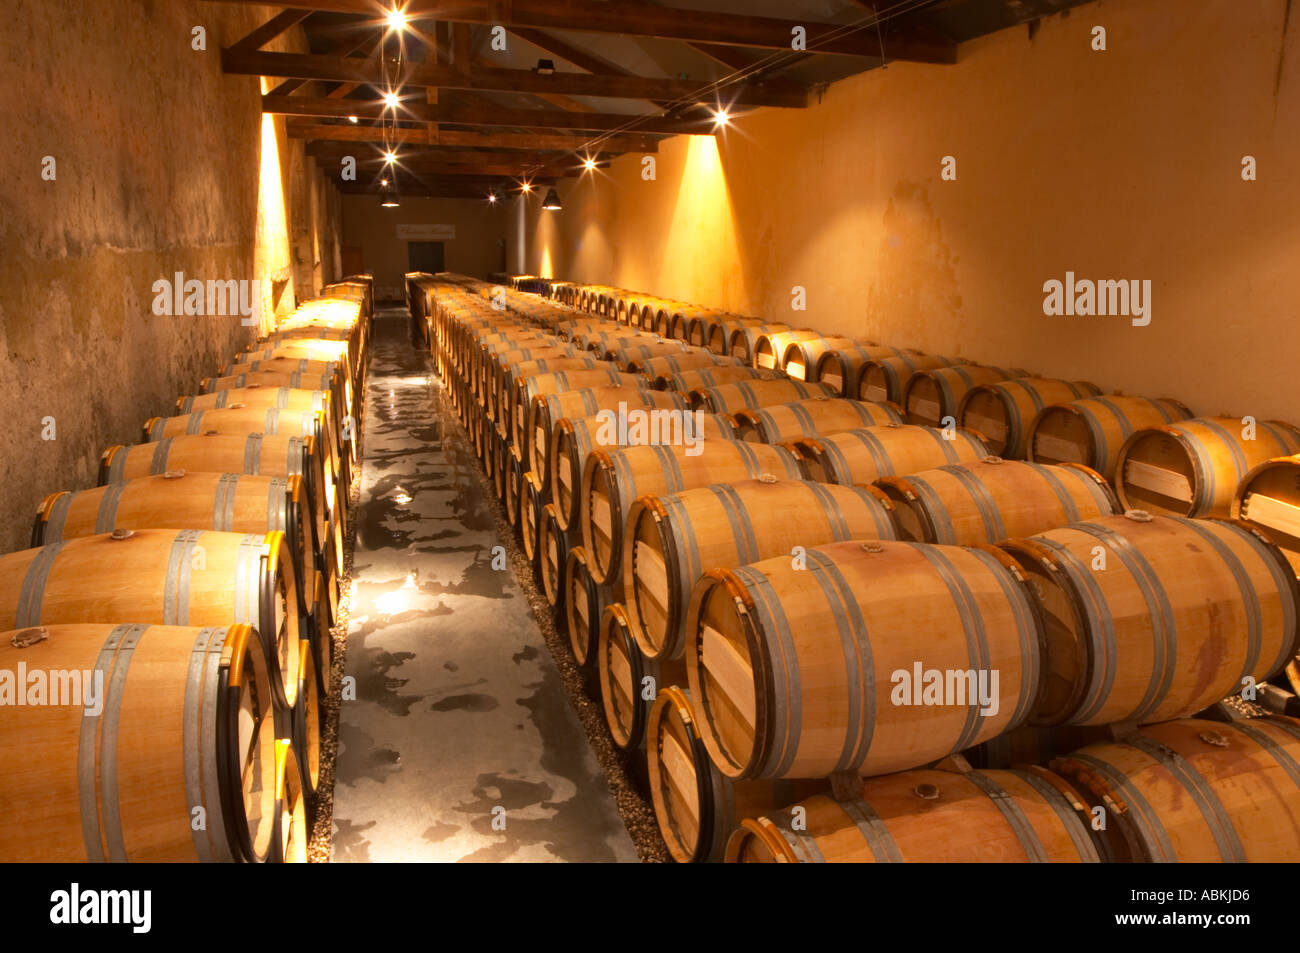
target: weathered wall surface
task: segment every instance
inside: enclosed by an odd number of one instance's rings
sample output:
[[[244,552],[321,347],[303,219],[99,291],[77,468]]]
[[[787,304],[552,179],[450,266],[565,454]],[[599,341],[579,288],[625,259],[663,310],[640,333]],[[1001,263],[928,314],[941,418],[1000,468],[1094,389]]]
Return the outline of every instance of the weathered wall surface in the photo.
[[[6,6],[6,28],[0,32],[0,110],[7,140],[0,156],[0,396],[6,424],[0,431],[0,550],[25,548],[36,504],[49,492],[94,485],[99,454],[107,445],[137,441],[145,418],[171,412],[177,395],[188,393],[254,335],[238,316],[154,316],[152,283],[178,272],[200,280],[276,277],[283,283],[277,305],[282,312],[320,283],[313,258],[294,264],[290,252],[322,236],[321,278],[334,278],[338,201],[279,124],[260,115],[258,79],[222,75],[218,52],[276,13],[276,8],[152,0],[106,0],[92,4],[61,0],[23,0]],[[268,49],[302,49],[304,40],[296,30],[277,39]],[[325,195],[314,220],[300,214],[313,187]],[[259,164],[269,142],[279,155],[273,174],[261,175]],[[193,50],[191,30],[205,26],[207,51]],[[57,179],[42,180],[44,156],[54,156]]]
[[[444,242],[445,267],[449,271],[484,278],[503,267],[503,247],[512,212],[504,208],[494,207],[484,200],[402,197],[397,208],[382,208],[376,195],[342,195],[344,244],[362,247],[365,269],[375,276],[376,297],[386,288],[397,288],[399,295],[404,295],[403,275],[409,270],[407,242],[397,238],[396,225],[401,224],[420,225],[439,224],[456,226],[455,238]]]
[[[1287,1],[1105,0],[1044,21],[1032,40],[1021,27],[962,45],[956,67],[898,63],[833,84],[820,104],[804,110],[768,109],[743,117],[718,140],[677,138],[662,145],[655,182],[642,181],[639,155],[624,156],[605,172],[561,185],[564,211],[552,215],[531,204],[528,271],[656,293],[823,330],[1093,382],[1129,393],[1180,397],[1199,413],[1232,412],[1300,421],[1300,376],[1296,375],[1297,313],[1292,278],[1300,253],[1300,16],[1292,14],[1284,35]],[[1148,279],[1152,282],[1151,324],[1136,328],[1126,317],[1045,317],[1043,284],[1071,272],[1089,279]],[[1107,27],[1107,51],[1090,48],[1095,24]],[[807,312],[792,311],[792,287],[807,289]],[[1258,181],[1242,181],[1242,159],[1257,159]],[[956,158],[956,181],[941,179],[942,157]]]

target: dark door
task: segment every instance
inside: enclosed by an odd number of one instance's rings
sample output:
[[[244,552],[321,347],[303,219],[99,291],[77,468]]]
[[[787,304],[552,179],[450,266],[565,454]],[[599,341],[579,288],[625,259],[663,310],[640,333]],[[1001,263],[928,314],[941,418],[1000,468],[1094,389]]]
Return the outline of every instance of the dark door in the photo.
[[[436,274],[445,270],[443,242],[409,241],[408,245],[409,271]]]

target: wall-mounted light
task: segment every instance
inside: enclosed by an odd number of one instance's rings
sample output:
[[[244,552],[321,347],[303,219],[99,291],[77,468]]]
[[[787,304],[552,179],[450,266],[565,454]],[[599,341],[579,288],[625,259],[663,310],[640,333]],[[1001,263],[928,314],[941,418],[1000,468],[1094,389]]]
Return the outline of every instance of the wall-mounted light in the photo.
[[[493,190],[488,193],[487,199],[489,203],[495,205],[498,200],[498,196],[495,190]]]
[[[542,205],[542,209],[554,211],[562,210],[562,205],[556,189],[552,186],[547,193]]]

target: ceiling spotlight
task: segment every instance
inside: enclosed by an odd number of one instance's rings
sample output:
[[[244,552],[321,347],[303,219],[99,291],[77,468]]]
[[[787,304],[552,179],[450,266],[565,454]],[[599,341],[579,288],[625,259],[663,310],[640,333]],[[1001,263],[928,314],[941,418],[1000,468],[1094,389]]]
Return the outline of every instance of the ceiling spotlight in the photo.
[[[406,15],[401,11],[397,9],[393,9],[387,13],[386,19],[388,26],[391,30],[401,31],[405,28],[407,21]]]
[[[553,187],[549,189],[541,207],[545,210],[557,211],[562,209],[562,205],[556,189]]]
[[[383,94],[383,101],[388,108],[396,108],[399,104],[399,99],[396,93],[389,91]]]
[[[497,193],[494,191],[489,193],[487,199],[490,204],[495,204],[498,200]]]
[[[521,191],[525,193],[531,192],[532,188],[531,184],[525,181],[521,183]]]
[[[382,178],[384,179],[381,179],[381,186],[386,186],[388,185],[388,181],[386,178]]]
[[[394,164],[397,157],[395,153],[391,151],[387,151],[384,153],[384,157],[386,164]]]
[[[585,171],[594,171],[596,167],[596,161],[590,157],[584,159],[583,163]]]
[[[553,61],[549,59],[539,59],[535,69],[538,74],[543,75],[551,75],[555,73],[555,66]]]
[[[349,121],[354,124],[358,123],[358,117],[354,115],[351,115],[347,117]]]
[[[729,122],[729,112],[725,108],[714,111],[714,122],[717,126],[726,127]]]

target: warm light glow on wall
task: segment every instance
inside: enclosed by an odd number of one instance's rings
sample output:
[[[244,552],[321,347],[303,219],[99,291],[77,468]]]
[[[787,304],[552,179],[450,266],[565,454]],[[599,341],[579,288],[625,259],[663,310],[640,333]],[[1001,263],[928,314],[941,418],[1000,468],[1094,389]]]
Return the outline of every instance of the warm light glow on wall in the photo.
[[[672,288],[662,294],[684,296],[690,288],[705,288],[709,300],[723,300],[717,282],[728,279],[716,273],[716,263],[707,263],[698,252],[701,247],[713,249],[723,261],[736,253],[737,245],[733,212],[717,139],[712,136],[693,136],[688,138],[686,154],[671,223],[663,249],[660,270],[655,286]]]
[[[272,282],[285,281],[280,298],[281,312],[292,310],[294,298],[291,267],[291,251],[275,115],[263,114],[262,121],[257,222],[254,254],[255,276],[262,284],[260,331],[267,334],[275,327],[275,303],[270,287]]]

